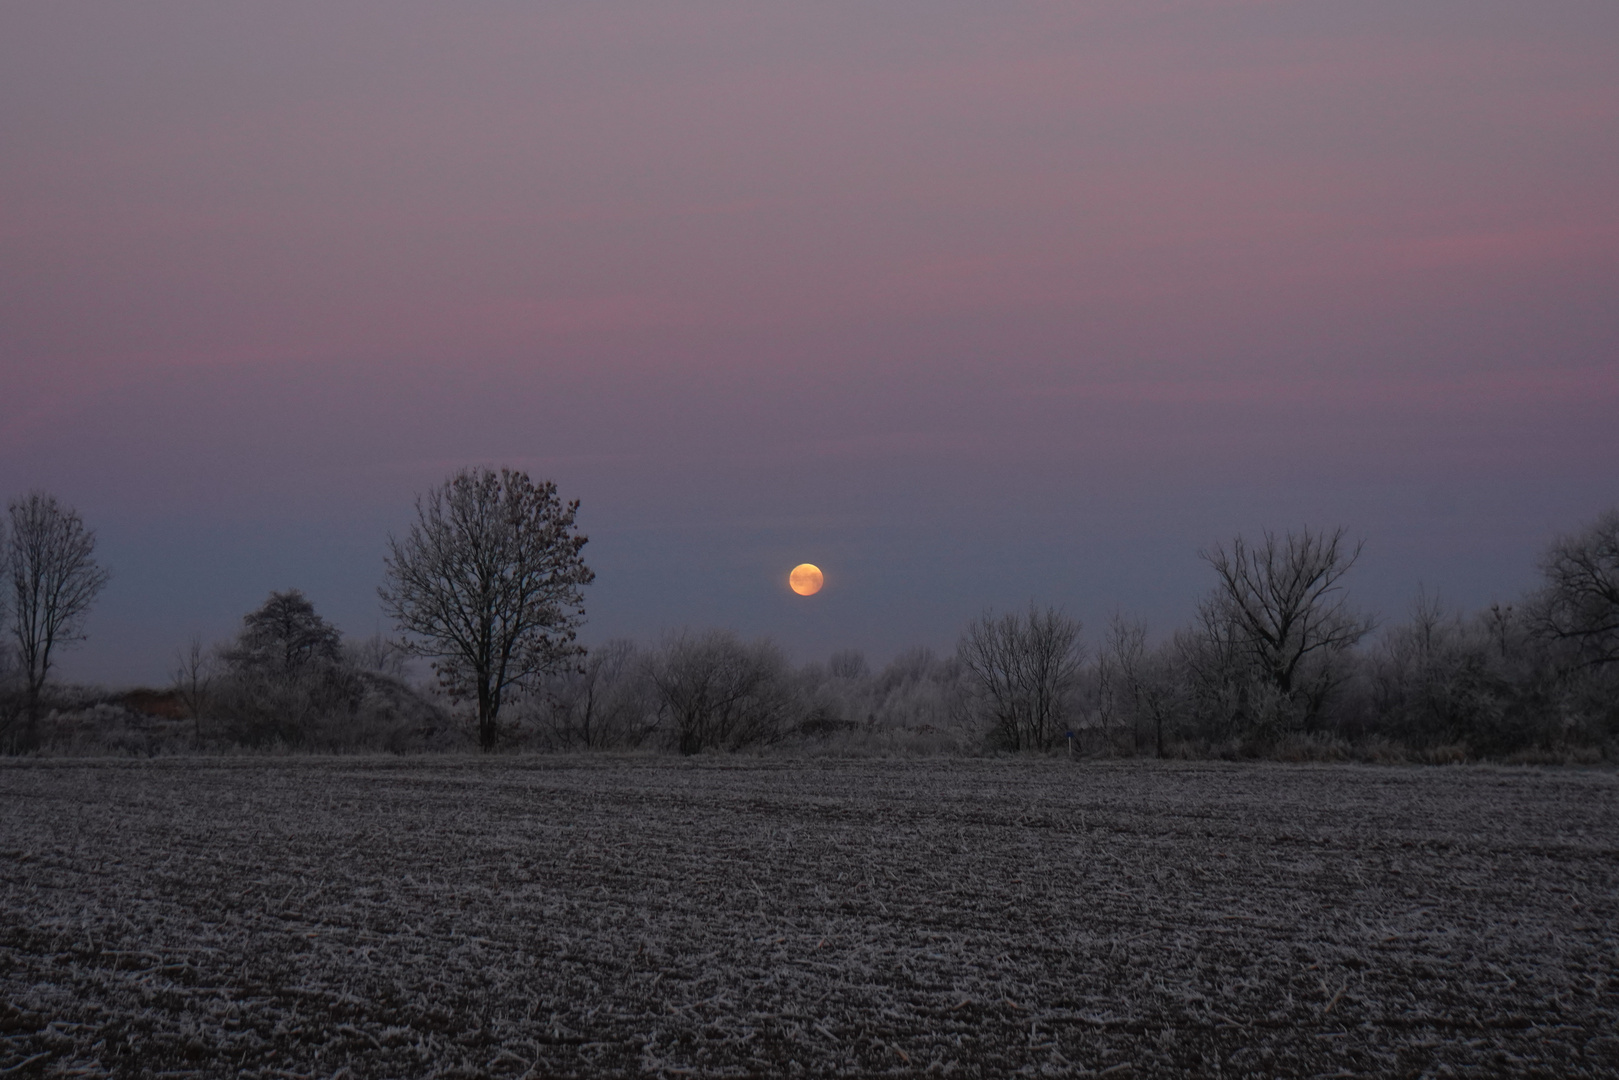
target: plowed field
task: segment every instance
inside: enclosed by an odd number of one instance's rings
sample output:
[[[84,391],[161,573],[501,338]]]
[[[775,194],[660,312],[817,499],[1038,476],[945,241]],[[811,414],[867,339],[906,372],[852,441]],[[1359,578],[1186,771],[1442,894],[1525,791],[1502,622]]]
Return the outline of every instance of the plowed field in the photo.
[[[0,1075],[427,1077],[838,1075],[1619,1075],[1619,777],[1609,771],[1013,761],[807,762],[590,759],[265,759],[129,762],[28,761],[0,763]]]

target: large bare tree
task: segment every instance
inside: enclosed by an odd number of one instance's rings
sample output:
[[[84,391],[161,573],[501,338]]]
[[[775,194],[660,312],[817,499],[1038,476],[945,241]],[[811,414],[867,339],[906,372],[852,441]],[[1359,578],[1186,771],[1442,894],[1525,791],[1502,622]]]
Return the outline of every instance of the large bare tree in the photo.
[[[525,472],[503,469],[463,470],[416,501],[417,519],[403,538],[390,538],[385,565],[387,584],[378,591],[386,609],[406,635],[411,651],[430,658],[453,698],[476,701],[480,744],[487,751],[497,745],[499,713],[507,692],[579,655],[575,632],[583,618],[582,587],[595,578],[580,554],[588,539],[574,529],[578,501],[563,504],[552,481],[534,483]]]
[[[1351,610],[1341,581],[1361,555],[1361,544],[1347,545],[1342,526],[1329,533],[1303,529],[1280,536],[1266,530],[1256,546],[1237,536],[1228,549],[1223,544],[1201,554],[1220,579],[1214,593],[1201,612],[1203,624],[1237,643],[1261,685],[1292,707],[1302,707],[1302,720],[1307,727],[1318,713],[1327,694],[1338,681],[1339,668],[1335,661],[1372,629],[1374,621]]]
[[[41,696],[59,648],[84,639],[84,617],[110,577],[94,560],[95,536],[76,512],[47,493],[38,490],[8,503],[10,535],[6,548],[13,630],[23,683],[26,724],[21,741],[26,747],[36,740]]]

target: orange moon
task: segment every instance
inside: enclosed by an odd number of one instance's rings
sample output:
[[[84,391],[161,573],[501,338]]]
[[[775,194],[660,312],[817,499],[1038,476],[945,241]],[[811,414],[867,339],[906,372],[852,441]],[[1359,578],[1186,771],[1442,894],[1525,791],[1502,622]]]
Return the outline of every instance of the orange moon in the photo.
[[[822,588],[824,578],[821,570],[813,564],[805,563],[799,565],[792,569],[788,577],[788,584],[795,593],[806,596],[814,594]]]

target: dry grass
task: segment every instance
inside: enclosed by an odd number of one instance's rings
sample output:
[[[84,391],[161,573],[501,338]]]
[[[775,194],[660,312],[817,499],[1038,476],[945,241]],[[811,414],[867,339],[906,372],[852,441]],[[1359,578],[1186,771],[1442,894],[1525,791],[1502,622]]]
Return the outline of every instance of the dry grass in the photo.
[[[668,761],[603,759],[42,761],[0,764],[0,1075],[243,1076],[962,1075],[1619,1075],[1619,779],[1610,771],[1199,763],[975,761]]]

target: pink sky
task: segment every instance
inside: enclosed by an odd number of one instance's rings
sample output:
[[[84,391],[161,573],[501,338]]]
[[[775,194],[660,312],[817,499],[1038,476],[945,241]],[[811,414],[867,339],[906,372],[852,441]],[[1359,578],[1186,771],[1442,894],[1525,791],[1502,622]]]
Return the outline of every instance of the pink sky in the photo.
[[[1619,66],[1619,6],[1588,2],[738,3],[43,3],[11,10],[0,46],[0,497],[44,485],[97,525],[115,581],[68,675],[151,681],[190,632],[220,637],[271,589],[299,586],[352,633],[374,630],[382,539],[407,521],[412,495],[463,463],[518,463],[580,496],[598,567],[591,635],[648,634],[691,621],[774,635],[803,659],[849,643],[881,657],[917,642],[949,648],[956,627],[985,606],[1057,601],[1095,625],[1118,605],[1172,627],[1206,586],[1195,551],[1233,532],[1341,522],[1368,536],[1365,601],[1395,618],[1418,580],[1471,604],[1524,589],[1544,541],[1619,501]],[[807,558],[829,571],[816,607],[786,600],[780,575]]]

